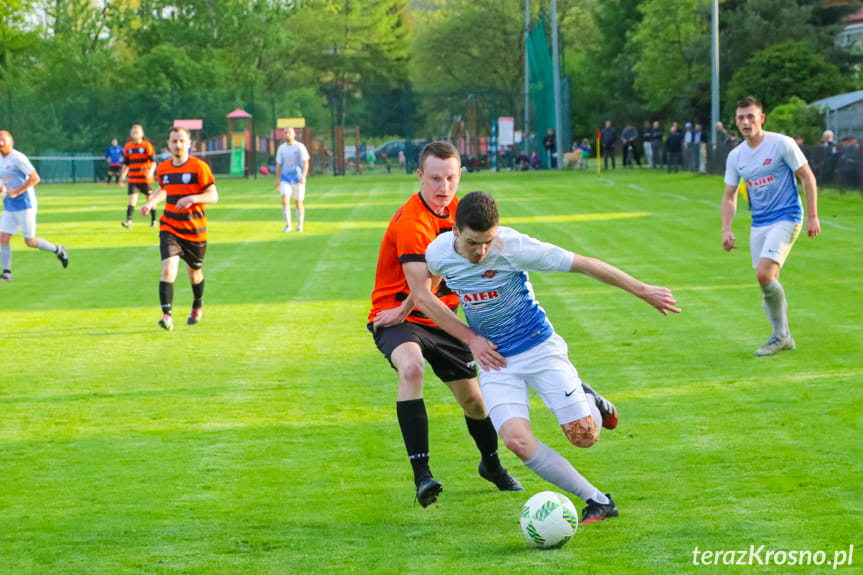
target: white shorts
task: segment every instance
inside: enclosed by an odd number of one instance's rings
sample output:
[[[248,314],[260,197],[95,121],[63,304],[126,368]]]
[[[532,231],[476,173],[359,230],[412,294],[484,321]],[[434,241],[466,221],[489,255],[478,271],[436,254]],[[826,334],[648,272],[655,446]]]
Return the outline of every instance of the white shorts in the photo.
[[[495,429],[499,430],[505,421],[514,417],[529,419],[529,388],[533,388],[549,409],[554,413],[561,424],[569,423],[590,415],[589,405],[576,369],[569,360],[567,343],[556,333],[543,343],[527,351],[506,358],[507,366],[499,371],[479,371],[479,380],[485,402]]]
[[[305,183],[292,184],[281,180],[280,185],[280,196],[284,197],[285,196],[290,195],[293,200],[303,201],[305,194]]]
[[[33,207],[25,210],[14,211],[4,210],[0,219],[0,233],[4,233],[16,235],[20,229],[24,238],[36,238],[36,220],[37,208]]]
[[[750,237],[750,248],[753,268],[757,268],[759,260],[763,258],[771,260],[782,266],[801,230],[801,224],[788,221],[780,221],[770,225],[751,228]]]

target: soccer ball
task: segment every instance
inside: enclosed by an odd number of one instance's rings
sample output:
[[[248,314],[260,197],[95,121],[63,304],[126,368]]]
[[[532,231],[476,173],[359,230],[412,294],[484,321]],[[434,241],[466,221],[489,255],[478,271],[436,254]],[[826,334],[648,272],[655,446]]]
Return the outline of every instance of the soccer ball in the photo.
[[[564,495],[551,491],[543,491],[532,496],[525,504],[522,509],[520,523],[523,532],[528,541],[541,548],[553,548],[562,546],[574,535],[578,525],[578,518],[576,509],[572,502]]]

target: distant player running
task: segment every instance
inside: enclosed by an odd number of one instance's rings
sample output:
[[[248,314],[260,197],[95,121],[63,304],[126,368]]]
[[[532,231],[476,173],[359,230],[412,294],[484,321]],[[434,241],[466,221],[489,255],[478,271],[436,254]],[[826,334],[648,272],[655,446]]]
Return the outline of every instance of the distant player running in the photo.
[[[160,220],[160,250],[162,266],[159,288],[159,297],[163,315],[158,324],[167,331],[173,330],[172,309],[175,282],[181,257],[186,263],[194,298],[187,324],[192,325],[198,323],[202,317],[204,282],[202,266],[206,250],[208,237],[205,205],[218,202],[218,194],[212,172],[207,164],[189,154],[191,140],[189,132],[185,128],[175,127],[170,130],[168,145],[172,158],[159,163],[157,170],[160,189],[149,198],[141,210],[142,216],[154,210],[156,205],[164,199],[166,203],[164,212]]]
[[[629,292],[644,300],[665,315],[679,312],[671,292],[663,287],[647,285],[615,267],[596,259],[582,256],[499,225],[498,207],[493,197],[485,192],[474,191],[463,197],[457,208],[454,230],[439,235],[429,246],[426,253],[427,276],[443,277],[448,287],[457,293],[470,328],[423,291],[415,292],[418,307],[444,330],[469,345],[482,369],[479,379],[492,422],[506,445],[535,473],[552,484],[583,499],[587,504],[582,513],[582,523],[590,523],[618,515],[618,509],[609,495],[600,491],[555,450],[534,438],[530,423],[529,388],[533,388],[557,419],[565,436],[575,446],[589,448],[598,440],[600,424],[609,429],[616,427],[618,418],[616,408],[580,379],[569,359],[566,342],[557,334],[534,296],[528,271],[580,273]]]
[[[284,232],[293,232],[290,210],[290,200],[293,199],[296,207],[297,231],[303,233],[304,217],[304,201],[306,189],[306,183],[309,166],[310,156],[304,144],[295,140],[295,131],[293,127],[285,128],[284,135],[285,141],[280,145],[277,151],[275,175],[276,187],[281,193],[283,218],[285,223]]]
[[[126,213],[126,219],[120,224],[124,227],[130,228],[132,224],[132,217],[137,201],[139,192],[143,193],[150,199],[152,192],[152,187],[156,165],[155,150],[152,144],[144,138],[143,126],[135,124],[130,131],[130,141],[124,146],[124,163],[120,178],[121,183],[128,181],[128,203]],[[157,212],[151,211],[151,227],[155,227]]]
[[[65,269],[68,265],[69,257],[65,247],[61,245],[57,245],[36,236],[37,203],[34,186],[40,182],[40,177],[28,158],[22,153],[13,149],[14,141],[11,134],[5,130],[0,132],[0,196],[3,196],[3,212],[0,218],[0,262],[2,266],[0,281],[13,281],[11,270],[12,254],[10,242],[12,236],[20,230],[27,246],[55,254]]]
[[[745,138],[745,145],[739,145],[730,152],[726,160],[725,189],[722,201],[722,245],[726,252],[736,248],[736,239],[731,229],[737,209],[737,198],[740,180],[746,182],[752,213],[750,240],[751,261],[763,294],[763,305],[773,331],[767,342],[754,352],[759,356],[767,356],[795,348],[796,344],[790,333],[785,292],[779,281],[780,271],[801,229],[803,210],[795,178],[799,177],[802,182],[807,204],[806,232],[811,239],[820,235],[820,225],[817,212],[817,186],[815,177],[805,157],[794,140],[788,136],[763,130],[762,125],[765,119],[761,103],[756,98],[746,97],[737,102],[736,123]]]

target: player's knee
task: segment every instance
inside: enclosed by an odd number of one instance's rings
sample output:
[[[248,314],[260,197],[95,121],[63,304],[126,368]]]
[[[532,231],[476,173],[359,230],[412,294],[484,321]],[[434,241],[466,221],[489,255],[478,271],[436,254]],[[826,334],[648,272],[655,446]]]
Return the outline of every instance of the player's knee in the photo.
[[[38,239],[34,237],[32,238],[24,238],[25,245],[31,248],[37,248],[38,246]]]
[[[397,370],[399,374],[400,384],[412,387],[419,386],[421,389],[425,371],[425,363],[421,361],[408,360],[399,363]]]
[[[529,459],[531,454],[530,449],[536,444],[531,435],[520,433],[511,433],[507,434],[501,433],[501,439],[503,440],[505,447],[517,456],[523,461]]]
[[[591,416],[587,416],[581,419],[561,425],[563,431],[570,443],[578,447],[584,448],[588,448],[592,446],[597,442],[599,435],[599,429]]]

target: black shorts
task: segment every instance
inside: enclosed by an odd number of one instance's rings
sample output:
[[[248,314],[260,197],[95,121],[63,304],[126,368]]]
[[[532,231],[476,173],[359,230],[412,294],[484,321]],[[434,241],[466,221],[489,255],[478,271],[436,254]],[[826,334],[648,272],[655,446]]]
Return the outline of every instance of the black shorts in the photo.
[[[128,182],[128,196],[138,192],[143,193],[149,196],[152,194],[152,183],[134,183]]]
[[[391,358],[392,352],[400,345],[407,342],[415,342],[420,346],[423,356],[428,362],[439,379],[445,382],[476,377],[476,364],[469,347],[439,328],[406,321],[401,324],[378,329],[375,333],[371,322],[366,326],[373,334],[376,345],[394,368]]]
[[[160,254],[163,261],[171,257],[180,256],[191,269],[201,269],[205,254],[207,245],[206,241],[202,242],[193,242],[180,238],[172,233],[164,231],[160,231]]]
[[[121,172],[122,165],[118,164],[109,164],[108,173],[109,175],[114,176],[118,176]]]

